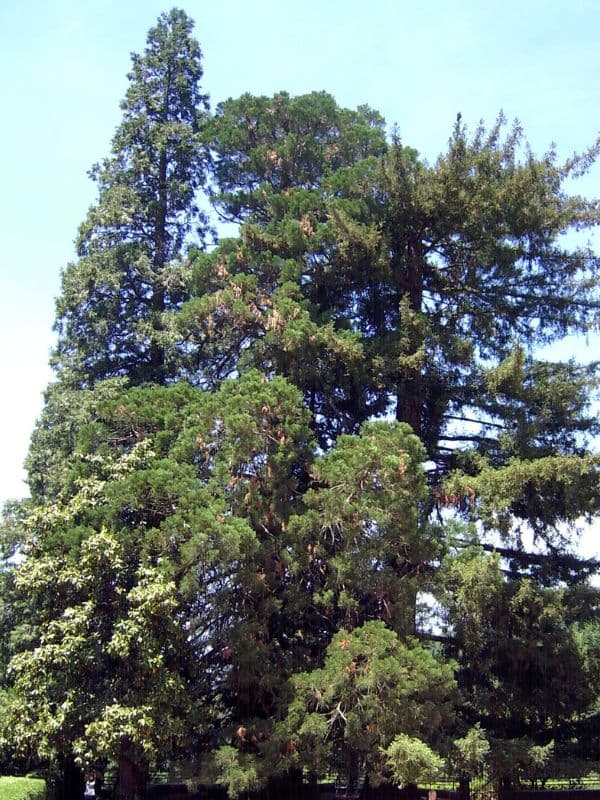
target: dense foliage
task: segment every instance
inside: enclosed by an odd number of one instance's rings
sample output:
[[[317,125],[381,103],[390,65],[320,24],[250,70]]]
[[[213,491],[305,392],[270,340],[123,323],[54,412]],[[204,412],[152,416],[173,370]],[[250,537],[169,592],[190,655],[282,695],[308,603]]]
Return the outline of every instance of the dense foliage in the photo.
[[[186,275],[181,263],[177,262],[186,234],[193,228],[202,230],[206,222],[196,206],[196,192],[205,182],[207,152],[200,133],[208,102],[200,87],[202,73],[200,46],[191,35],[193,24],[183,12],[174,9],[150,31],[144,55],[134,55],[129,88],[122,103],[123,119],[113,138],[111,155],[90,171],[98,186],[98,198],[80,228],[77,244],[80,259],[65,270],[58,304],[56,325],[60,341],[53,361],[63,381],[86,387],[108,376],[126,375],[132,382],[162,382],[171,375],[165,343],[164,312],[177,306],[185,295]]]
[[[598,203],[567,193],[565,186],[592,166],[599,146],[560,165],[552,151],[538,159],[524,147],[522,132],[502,120],[471,134],[459,117],[445,152],[431,165],[387,131],[380,115],[370,108],[342,109],[327,93],[229,99],[210,114],[201,87],[201,53],[185,13],[175,10],[161,17],[134,65],[110,156],[91,171],[100,192],[80,230],[78,260],[66,268],[57,309],[56,377],[33,435],[28,464],[32,497],[6,513],[2,537],[7,554],[17,545],[21,560],[1,570],[0,643],[1,757],[83,767],[99,760],[118,763],[120,797],[142,796],[150,767],[178,758],[195,758],[200,771],[236,796],[289,774],[404,784],[430,778],[446,764],[463,782],[486,763],[503,779],[515,778],[514,763],[546,765],[555,747],[591,758],[597,747],[593,725],[600,682],[598,594],[588,581],[597,566],[572,554],[576,525],[599,512],[598,457],[589,449],[599,426],[591,407],[597,380],[597,366],[542,359],[539,346],[595,329],[599,320],[598,258],[565,235],[599,224]],[[198,192],[205,186],[218,217],[238,225],[238,234],[207,248]]]

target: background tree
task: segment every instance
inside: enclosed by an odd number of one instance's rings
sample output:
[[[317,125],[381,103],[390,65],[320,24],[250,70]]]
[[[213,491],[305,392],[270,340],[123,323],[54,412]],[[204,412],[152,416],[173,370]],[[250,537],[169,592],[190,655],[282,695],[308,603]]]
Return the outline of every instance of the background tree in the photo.
[[[161,384],[172,374],[163,314],[178,305],[185,296],[188,272],[181,260],[184,240],[193,227],[201,235],[206,231],[205,218],[198,210],[196,194],[205,181],[207,155],[200,132],[207,113],[207,99],[199,87],[202,76],[201,49],[192,35],[193,24],[183,11],[175,9],[161,17],[149,34],[143,55],[133,55],[129,87],[122,103],[123,119],[113,138],[111,156],[92,168],[91,175],[98,185],[99,197],[80,229],[77,245],[80,259],[65,270],[57,310],[56,328],[60,337],[53,362],[63,381],[76,386],[89,386],[106,377],[126,376],[134,383],[148,381]]]
[[[18,725],[13,733],[34,745],[39,757],[54,757],[69,770],[74,756],[89,760],[92,732],[83,744],[82,735],[94,717],[97,723],[95,752],[120,758],[123,771],[129,765],[130,780],[121,786],[121,794],[142,793],[149,752],[177,747],[171,732],[185,703],[172,694],[186,695],[185,675],[170,655],[164,665],[149,665],[160,649],[151,639],[162,635],[153,626],[150,595],[162,578],[138,560],[139,550],[126,548],[123,534],[100,517],[89,518],[95,488],[106,480],[106,475],[95,476],[91,483],[81,453],[81,433],[96,417],[98,406],[129,382],[165,382],[171,373],[163,314],[183,300],[187,271],[181,259],[185,237],[194,229],[202,237],[206,223],[196,204],[196,192],[204,184],[207,153],[201,142],[201,125],[207,113],[207,102],[199,87],[202,75],[201,50],[192,36],[193,23],[182,11],[174,10],[161,16],[149,34],[144,54],[134,55],[129,88],[122,105],[125,116],[114,137],[111,156],[91,170],[99,188],[98,202],[90,210],[78,236],[79,261],[65,269],[62,294],[57,305],[58,346],[53,361],[60,380],[48,388],[44,412],[34,434],[28,462],[36,531],[20,526],[20,541],[29,547],[29,558],[19,574],[21,593],[32,597],[32,606],[25,615],[33,634],[26,648],[14,659],[13,677],[21,711],[33,681],[44,685],[46,696],[29,706],[31,726]],[[105,555],[118,551],[128,564],[109,563],[108,596],[96,597],[91,567],[87,583],[72,568],[80,556],[90,559],[88,540],[102,535],[107,526],[115,540]],[[130,675],[110,650],[110,632],[119,626],[142,629],[149,637],[147,649],[138,658],[130,653]],[[161,704],[158,695],[148,711],[140,706],[161,683],[174,708],[158,726]],[[103,706],[110,691],[105,681],[111,676],[125,711],[112,714]],[[47,588],[62,598],[49,608],[35,565],[48,565]],[[160,624],[172,634],[174,652],[179,654],[180,619],[171,630],[164,617]],[[57,509],[68,509],[63,518],[52,516]],[[65,655],[72,659],[71,667],[65,671]],[[155,733],[165,736],[159,749]],[[90,616],[97,615],[102,635]],[[105,712],[111,718],[102,729]],[[142,729],[148,736],[142,747]],[[131,684],[134,700],[126,692]]]
[[[525,776],[525,764],[534,763],[538,747],[556,746],[563,759],[575,757],[594,758],[594,751],[581,735],[581,729],[596,706],[598,661],[594,655],[593,622],[597,617],[597,590],[581,584],[544,588],[535,579],[503,573],[498,555],[485,554],[480,550],[466,548],[462,553],[449,556],[440,585],[444,587],[442,600],[450,636],[446,643],[446,652],[458,660],[456,676],[461,693],[460,714],[464,725],[480,724],[493,744],[492,760],[494,769],[501,777],[512,779]],[[463,781],[475,775],[464,770]]]
[[[566,247],[563,234],[597,225],[597,203],[568,195],[561,188],[567,180],[588,169],[598,147],[559,166],[552,152],[537,160],[530,152],[520,159],[521,131],[516,127],[507,133],[501,118],[489,132],[480,127],[471,138],[458,120],[446,153],[431,167],[396,139],[384,155],[376,137],[369,152],[363,147],[355,157],[307,184],[301,163],[292,188],[294,160],[284,158],[296,140],[289,125],[280,133],[278,155],[271,153],[268,134],[251,151],[253,158],[235,158],[235,169],[216,168],[224,192],[217,200],[245,222],[240,241],[197,261],[199,299],[186,304],[177,322],[187,346],[198,344],[198,379],[214,381],[251,362],[289,377],[305,394],[321,444],[328,446],[341,431],[355,432],[364,419],[391,411],[420,437],[432,462],[431,482],[439,487],[454,470],[474,477],[487,465],[486,480],[503,467],[513,478],[511,490],[503,492],[505,520],[520,520],[551,546],[559,522],[570,522],[598,507],[594,459],[583,460],[586,439],[598,430],[589,405],[597,368],[540,361],[536,349],[568,333],[583,332],[598,322],[597,259],[589,249]],[[270,102],[242,100],[255,116],[219,117],[213,146],[224,162],[231,151],[231,127],[260,132],[277,120],[280,96]],[[545,467],[533,493],[526,465],[536,460]],[[566,483],[578,469],[591,478],[570,495]],[[457,502],[468,503],[469,481],[467,476],[458,491]],[[500,532],[517,541],[507,521]],[[456,492],[440,490],[441,504]],[[276,169],[286,163],[285,183]],[[367,127],[372,138],[378,127]]]

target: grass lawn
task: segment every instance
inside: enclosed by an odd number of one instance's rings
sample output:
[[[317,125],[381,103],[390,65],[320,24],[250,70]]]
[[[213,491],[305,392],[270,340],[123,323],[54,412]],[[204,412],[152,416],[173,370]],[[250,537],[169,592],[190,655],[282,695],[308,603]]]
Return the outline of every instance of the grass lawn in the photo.
[[[0,800],[44,800],[46,793],[45,780],[37,778],[11,777],[0,777]]]

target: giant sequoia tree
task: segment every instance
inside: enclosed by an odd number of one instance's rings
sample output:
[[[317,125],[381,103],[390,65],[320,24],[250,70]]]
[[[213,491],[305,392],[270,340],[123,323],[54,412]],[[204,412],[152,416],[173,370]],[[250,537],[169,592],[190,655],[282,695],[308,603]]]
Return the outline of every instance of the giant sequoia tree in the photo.
[[[409,754],[430,767],[481,733],[478,722],[496,741],[570,736],[592,708],[598,671],[594,637],[596,595],[584,582],[593,566],[569,554],[569,531],[599,509],[597,461],[588,446],[598,427],[590,408],[597,367],[541,360],[538,346],[593,329],[598,320],[598,260],[591,251],[566,244],[565,234],[598,224],[598,203],[567,194],[565,184],[592,165],[597,147],[560,165],[552,152],[538,159],[522,147],[522,133],[502,121],[470,134],[458,119],[446,150],[433,165],[385,131],[383,119],[370,108],[341,109],[327,93],[229,99],[209,119],[200,89],[200,52],[185,14],[175,11],[160,18],[143,56],[136,56],[111,156],[92,171],[101,191],[79,234],[80,261],[66,269],[58,309],[57,378],[33,439],[29,462],[33,502],[19,513],[27,558],[10,579],[24,598],[30,636],[13,656],[9,674],[14,705],[13,744],[48,759],[112,757],[121,763],[120,795],[142,794],[149,766],[172,755],[201,753],[206,770],[234,796],[284,774],[366,773],[373,779],[409,780],[401,765]],[[191,227],[203,224],[194,195],[204,184],[210,152],[212,201],[220,217],[239,224],[239,234],[211,250],[183,249]],[[443,643],[432,647],[422,620],[424,598],[433,593],[441,606]],[[503,562],[481,550],[501,538]],[[557,698],[567,670],[581,681]],[[527,534],[539,545],[531,554],[522,545]]]
[[[85,462],[84,430],[97,418],[99,405],[128,384],[162,383],[172,374],[164,315],[185,299],[186,275],[182,248],[189,232],[204,234],[205,219],[196,206],[196,193],[205,181],[206,150],[199,135],[208,104],[200,89],[201,51],[191,32],[194,25],[183,12],[176,10],[161,16],[149,34],[143,55],[134,55],[129,87],[122,105],[124,117],[113,138],[111,155],[91,171],[99,189],[98,201],[89,211],[78,237],[79,260],[66,268],[57,309],[58,346],[54,358],[58,380],[48,388],[46,405],[33,437],[28,463],[34,516],[22,509],[25,564],[15,577],[18,588],[32,603],[26,619],[30,632],[28,647],[17,645],[11,671],[15,691],[24,702],[12,722],[30,720],[17,733],[20,751],[70,766],[74,756],[86,761],[105,752],[120,761],[120,794],[142,794],[150,756],[176,751],[185,736],[193,702],[189,669],[194,657],[186,657],[185,621],[174,583],[146,553],[135,524],[91,513],[109,480],[127,474],[137,462],[119,461],[119,455],[97,454],[96,471],[90,474]],[[34,687],[44,684],[43,699]]]
[[[312,469],[321,494],[335,496],[333,522],[310,489],[301,525],[312,529],[308,547],[324,556],[328,590],[314,596],[337,610],[338,624],[358,625],[376,614],[400,632],[408,620],[397,609],[413,605],[413,631],[417,594],[408,576],[437,574],[428,584],[436,590],[439,554],[447,545],[466,544],[473,536],[455,521],[475,522],[485,548],[499,536],[510,573],[502,623],[509,632],[528,606],[561,621],[550,635],[555,645],[540,662],[541,631],[522,629],[521,661],[509,661],[510,633],[497,650],[491,675],[477,674],[478,657],[464,638],[469,626],[445,591],[441,592],[450,634],[449,654],[465,660],[459,675],[465,694],[462,725],[482,720],[497,739],[534,734],[546,742],[592,705],[592,696],[554,697],[568,670],[584,669],[575,626],[595,616],[595,593],[582,594],[576,585],[595,567],[568,554],[570,534],[581,517],[591,518],[598,510],[598,460],[587,448],[598,427],[589,405],[596,386],[596,366],[540,360],[539,348],[569,333],[593,330],[598,321],[597,257],[588,249],[566,246],[564,234],[598,224],[597,202],[566,194],[565,182],[585,171],[596,156],[597,147],[560,165],[551,151],[539,160],[522,148],[522,132],[499,119],[489,132],[480,126],[471,137],[460,119],[455,125],[446,153],[430,166],[396,139],[382,147],[379,119],[367,109],[358,111],[350,132],[342,123],[346,115],[320,94],[292,100],[283,94],[270,98],[244,98],[221,105],[212,124],[217,208],[242,224],[240,237],[195,260],[196,297],[186,303],[174,321],[183,338],[190,379],[214,387],[226,377],[254,365],[269,375],[282,374],[302,390],[320,446],[353,466],[343,434],[355,436],[366,419],[392,417],[408,425],[423,443],[428,482],[413,547],[402,546],[400,557],[395,532],[407,529],[395,518],[389,528],[364,503],[374,486],[381,501],[392,472],[378,468],[360,483],[361,510],[353,510],[354,492],[336,476]],[[533,586],[554,586],[563,579],[573,586],[557,595]],[[528,553],[522,543],[532,536],[538,552]],[[326,135],[321,128],[324,105],[329,114]],[[530,689],[543,676],[539,693]]]
[[[240,243],[227,244],[197,264],[199,298],[186,304],[177,321],[189,345],[197,345],[197,378],[212,383],[248,363],[289,377],[304,393],[323,447],[343,431],[354,433],[366,418],[388,414],[410,424],[427,449],[440,504],[450,499],[442,484],[454,472],[486,477],[485,485],[521,468],[522,479],[505,488],[494,521],[507,534],[513,520],[525,520],[540,537],[550,540],[557,523],[595,509],[596,480],[577,486],[577,502],[571,507],[568,486],[583,463],[586,437],[598,431],[589,406],[596,368],[537,360],[537,348],[567,334],[590,330],[598,323],[597,258],[589,249],[566,247],[563,234],[598,224],[597,203],[565,194],[564,183],[588,167],[598,148],[558,165],[553,154],[520,157],[521,130],[507,131],[501,118],[489,132],[480,127],[470,138],[464,124],[457,122],[446,152],[431,167],[396,139],[380,157],[379,125],[373,114],[353,122],[354,138],[342,132],[320,149],[326,154],[311,162],[312,174],[307,178],[300,135],[287,121],[289,101],[278,95],[270,101],[228,102],[217,112],[215,139],[219,208],[245,222]],[[317,123],[303,110],[297,122],[304,137],[322,142]],[[362,145],[351,161],[332,166],[325,155],[349,150],[357,137]],[[495,494],[477,487],[475,502],[490,519]],[[456,492],[456,503],[471,497],[467,479]],[[318,122],[321,118],[316,98],[303,98]]]
[[[183,12],[176,9],[162,16],[148,35],[146,50],[141,55],[133,54],[128,90],[122,103],[123,119],[114,136],[110,156],[92,168],[90,175],[98,185],[98,197],[80,228],[77,243],[79,259],[64,269],[55,325],[59,340],[52,360],[59,380],[48,387],[45,407],[34,434],[27,465],[33,498],[56,497],[65,479],[63,465],[73,447],[77,429],[86,417],[92,395],[78,391],[92,389],[100,382],[112,377],[124,378],[127,384],[163,383],[176,374],[165,317],[188,296],[189,272],[182,249],[189,234],[195,242],[206,233],[206,216],[199,210],[197,193],[206,180],[207,152],[200,132],[207,115],[207,99],[201,89],[202,67],[200,47],[192,35],[193,23]]]
[[[206,223],[196,204],[196,191],[205,183],[206,153],[200,134],[208,102],[199,85],[202,77],[201,50],[191,34],[193,23],[183,12],[175,9],[161,17],[149,34],[145,53],[134,56],[129,88],[122,103],[123,119],[114,136],[110,156],[92,168],[91,175],[98,185],[99,196],[80,229],[77,243],[80,259],[65,270],[56,324],[60,339],[54,361],[63,380],[85,387],[109,376],[126,376],[136,383],[147,381],[162,383],[171,375],[163,314],[177,306],[185,296],[186,270],[178,260],[186,236],[194,227],[202,233]]]

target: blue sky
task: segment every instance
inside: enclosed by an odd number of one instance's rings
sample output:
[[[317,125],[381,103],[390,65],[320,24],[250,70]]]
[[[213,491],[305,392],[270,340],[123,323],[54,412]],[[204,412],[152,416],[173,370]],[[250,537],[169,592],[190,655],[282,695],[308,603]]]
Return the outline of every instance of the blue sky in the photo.
[[[481,119],[491,124],[501,108],[509,119],[518,118],[535,153],[543,153],[554,141],[561,156],[586,148],[600,132],[600,4],[595,0],[458,0],[442,2],[437,0],[296,0],[225,0],[208,3],[191,0],[177,3],[196,21],[196,33],[204,53],[204,86],[213,103],[242,93],[271,94],[283,88],[293,94],[324,89],[349,108],[365,102],[380,111],[391,125],[397,123],[401,138],[432,161],[444,148],[458,111],[471,128]],[[131,51],[143,51],[147,31],[171,4],[147,0],[25,0],[0,4],[0,109],[0,333],[3,385],[0,395],[0,500],[26,494],[21,467],[50,373],[47,364],[60,271],[74,256],[72,242],[95,192],[86,170],[108,153],[111,136],[120,118],[119,102],[125,91]],[[600,197],[600,165],[578,186],[578,191]],[[593,345],[578,341],[574,349],[584,360],[595,356]]]

